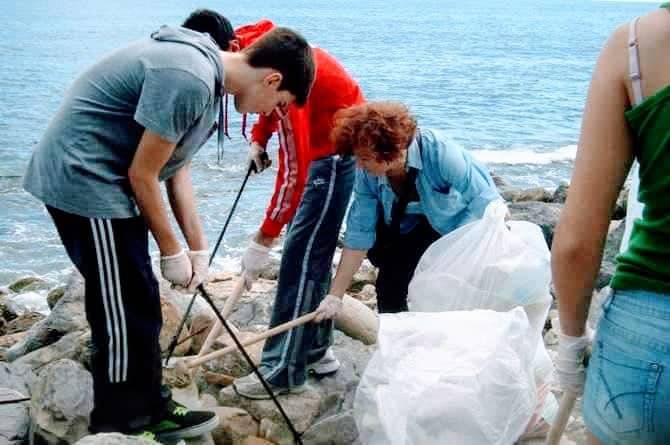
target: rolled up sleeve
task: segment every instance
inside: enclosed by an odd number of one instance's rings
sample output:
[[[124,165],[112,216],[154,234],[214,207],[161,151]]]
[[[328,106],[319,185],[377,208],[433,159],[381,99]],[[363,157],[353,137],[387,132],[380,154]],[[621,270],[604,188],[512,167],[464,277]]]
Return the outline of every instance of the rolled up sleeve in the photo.
[[[347,217],[347,226],[344,239],[344,246],[350,249],[357,250],[367,250],[371,248],[375,242],[376,230],[376,226],[378,215],[378,207],[380,203],[378,196],[371,187],[370,182],[363,170],[359,168],[356,172],[356,176],[354,188],[354,198]]]

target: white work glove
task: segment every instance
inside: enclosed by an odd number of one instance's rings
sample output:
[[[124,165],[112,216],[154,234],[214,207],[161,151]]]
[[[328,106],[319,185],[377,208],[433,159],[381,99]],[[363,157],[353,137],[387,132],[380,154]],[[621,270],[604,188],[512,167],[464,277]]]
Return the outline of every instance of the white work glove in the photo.
[[[267,155],[266,150],[261,145],[256,142],[251,142],[249,149],[249,160],[255,169],[255,173],[260,173],[271,165],[271,161]]]
[[[331,294],[328,294],[320,304],[316,310],[316,316],[314,320],[315,323],[319,323],[325,320],[331,319],[335,319],[338,315],[342,309],[343,303],[342,298]]]
[[[191,262],[185,251],[182,249],[179,253],[169,256],[161,256],[160,262],[161,274],[165,279],[175,285],[185,287],[188,285],[192,278],[192,267]]]
[[[555,363],[555,368],[559,378],[560,385],[563,391],[579,395],[583,393],[586,376],[584,362],[585,351],[592,341],[592,331],[580,337],[574,337],[558,333],[559,340],[558,353]]]
[[[251,241],[242,258],[242,274],[245,280],[245,286],[247,290],[251,289],[253,283],[258,277],[267,263],[269,258],[270,247],[259,244],[254,241]]]
[[[206,281],[208,275],[209,263],[209,252],[206,250],[201,250],[197,251],[189,251],[188,256],[191,262],[193,275],[188,286],[188,292],[194,292],[199,285]]]

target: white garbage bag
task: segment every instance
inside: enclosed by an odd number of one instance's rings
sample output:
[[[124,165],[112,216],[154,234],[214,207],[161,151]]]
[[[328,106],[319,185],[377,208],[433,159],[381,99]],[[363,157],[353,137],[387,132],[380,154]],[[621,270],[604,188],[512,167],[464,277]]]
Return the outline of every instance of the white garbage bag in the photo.
[[[508,445],[514,443],[525,429],[536,405],[536,392],[532,369],[534,350],[530,344],[530,327],[525,313],[520,307],[508,312],[482,311],[381,314],[377,350],[373,355],[361,379],[354,401],[355,418],[362,443],[369,445],[422,445],[429,444]]]

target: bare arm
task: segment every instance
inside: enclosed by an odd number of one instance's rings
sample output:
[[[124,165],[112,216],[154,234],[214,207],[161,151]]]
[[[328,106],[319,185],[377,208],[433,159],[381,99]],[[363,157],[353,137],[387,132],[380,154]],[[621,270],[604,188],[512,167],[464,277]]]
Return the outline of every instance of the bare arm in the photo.
[[[159,179],[159,172],[169,159],[175,148],[175,144],[166,140],[149,130],[145,130],[139,144],[128,173],[131,186],[133,190],[137,204],[151,231],[159,247],[161,254],[165,256],[177,254],[182,248],[171,227],[161,194]]]
[[[594,282],[598,273],[614,204],[632,162],[632,142],[623,113],[629,104],[625,83],[627,62],[626,33],[623,28],[616,32],[604,47],[594,72],[584,113],[578,151],[568,197],[557,228],[552,248],[552,265],[553,277],[558,299],[562,333],[571,336],[583,335]]]
[[[329,294],[341,297],[345,294],[355,274],[360,267],[366,255],[366,251],[362,250],[354,250],[345,247],[342,252],[341,258],[337,270],[336,275],[334,279]]]
[[[207,250],[208,246],[205,234],[197,211],[195,195],[190,174],[190,163],[178,170],[174,176],[166,181],[167,189],[170,205],[177,221],[185,238],[190,250],[194,251]]]

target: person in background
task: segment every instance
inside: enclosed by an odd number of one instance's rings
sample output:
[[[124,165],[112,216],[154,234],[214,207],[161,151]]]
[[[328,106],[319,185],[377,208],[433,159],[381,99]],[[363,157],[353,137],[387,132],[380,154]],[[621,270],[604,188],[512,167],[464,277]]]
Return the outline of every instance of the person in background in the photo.
[[[46,205],[70,259],[85,278],[86,314],[91,330],[94,353],[92,359],[94,402],[90,428],[93,433],[114,431],[152,436],[164,440],[201,435],[217,426],[218,420],[214,412],[189,410],[172,400],[169,390],[162,386],[159,338],[162,323],[159,287],[152,270],[148,247],[148,233],[152,234],[161,253],[160,268],[165,280],[193,291],[207,276],[208,262],[207,243],[197,211],[189,167],[191,159],[213,133],[224,94],[233,94],[239,112],[267,112],[290,103],[304,104],[313,80],[314,66],[311,50],[303,37],[287,28],[277,28],[240,53],[224,53],[214,39],[231,26],[224,17],[215,17],[216,26],[208,35],[181,27],[163,26],[148,37],[105,56],[75,80],[31,157],[24,180],[25,189]],[[170,206],[188,246],[187,252],[171,227],[161,193],[160,182],[165,180]]]
[[[568,196],[557,227],[552,250],[553,277],[558,299],[561,331],[556,366],[563,391],[575,394],[583,394],[583,416],[593,444],[670,444],[670,380],[667,373],[670,368],[670,175],[670,26],[670,4],[615,30],[602,50],[593,74],[583,118],[578,154]],[[617,266],[610,285],[612,292],[604,303],[587,371],[582,360],[591,340],[585,328],[594,283],[599,269],[614,205],[634,158],[639,162],[639,201],[644,206],[641,217],[634,221],[628,246],[617,258]]]
[[[404,104],[392,102],[371,102],[348,108],[337,113],[332,135],[333,142],[339,153],[355,155],[358,166],[354,190],[354,197],[348,216],[342,256],[329,293],[318,310],[324,319],[336,317],[342,306],[341,300],[366,255],[379,270],[376,285],[379,312],[388,313],[407,311],[407,298],[408,286],[420,257],[432,242],[461,226],[482,217],[490,201],[501,199],[487,168],[476,161],[469,154],[440,131],[419,128],[415,119]]]
[[[350,198],[354,180],[355,162],[350,155],[338,155],[329,139],[334,114],[339,110],[363,102],[364,98],[359,85],[333,55],[320,48],[311,48],[316,66],[314,83],[305,107],[277,107],[273,113],[261,115],[251,132],[250,157],[260,171],[269,165],[261,159],[270,138],[276,133],[279,139],[279,162],[274,191],[263,220],[242,259],[242,269],[249,288],[266,264],[271,246],[278,237],[283,227],[288,225],[283,247],[277,287],[270,327],[288,322],[317,308],[327,293],[330,282],[332,261],[340,229]],[[301,326],[266,340],[259,369],[276,394],[298,393],[304,390],[307,374],[325,375],[335,373],[340,365],[331,348],[333,321],[328,320]],[[243,49],[274,29],[274,24],[267,19],[236,29],[237,40],[230,47]],[[233,382],[237,394],[254,399],[269,398],[268,394],[254,373]]]

